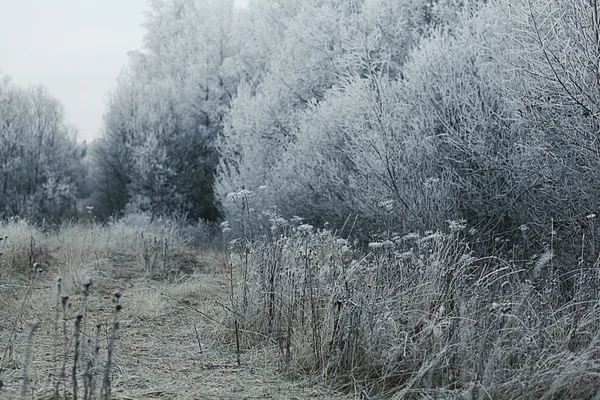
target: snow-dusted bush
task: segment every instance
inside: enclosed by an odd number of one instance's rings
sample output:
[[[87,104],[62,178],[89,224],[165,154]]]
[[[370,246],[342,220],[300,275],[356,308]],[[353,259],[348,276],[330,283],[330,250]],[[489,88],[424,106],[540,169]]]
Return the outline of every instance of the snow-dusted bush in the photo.
[[[234,99],[221,144],[221,165],[216,187],[218,196],[221,200],[230,192],[266,185],[273,189],[264,199],[265,205],[276,205],[288,215],[299,214],[322,222],[331,218],[338,222],[350,212],[357,212],[355,194],[342,187],[351,185],[353,170],[344,143],[345,139],[340,115],[350,116],[358,105],[364,105],[362,98],[338,100],[343,87],[350,81],[364,79],[375,74],[395,77],[400,75],[401,68],[411,48],[429,28],[425,2],[407,3],[384,0],[366,1],[305,1],[300,9],[293,3],[278,3],[278,7],[270,7],[267,2],[257,2],[257,17],[272,21],[283,38],[280,46],[251,47],[268,59],[262,65],[261,79],[243,85]],[[226,214],[236,212],[223,202]],[[265,33],[257,23],[254,32]],[[353,106],[347,111],[336,106],[345,107],[346,103]],[[358,201],[368,203],[370,199]]]

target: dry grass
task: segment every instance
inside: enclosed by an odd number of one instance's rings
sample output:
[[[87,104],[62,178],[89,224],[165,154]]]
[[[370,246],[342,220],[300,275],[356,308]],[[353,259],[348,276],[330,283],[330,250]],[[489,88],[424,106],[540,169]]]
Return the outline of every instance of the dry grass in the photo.
[[[366,253],[354,251],[349,243],[328,231],[320,231],[278,218],[272,218],[273,226],[269,235],[237,242],[232,251],[231,262],[235,271],[244,271],[235,282],[229,325],[235,314],[244,330],[253,333],[245,337],[247,347],[276,344],[282,361],[290,370],[310,374],[342,390],[363,396],[402,399],[436,398],[487,399],[525,399],[600,398],[600,312],[597,270],[581,268],[570,292],[564,290],[565,282],[551,256],[543,254],[530,261],[506,261],[497,257],[475,257],[470,251],[460,224],[452,224],[453,232],[395,237],[371,243]]]
[[[222,306],[227,300],[224,277],[217,272],[222,266],[210,264],[222,257],[214,252],[201,252],[191,247],[174,226],[163,223],[152,223],[140,216],[135,219],[106,226],[65,225],[55,231],[43,233],[22,221],[0,225],[0,233],[8,238],[1,242],[0,321],[0,342],[3,351],[11,342],[13,346],[10,359],[2,359],[0,398],[22,398],[24,374],[28,370],[27,398],[52,399],[57,381],[61,398],[73,398],[72,366],[74,353],[73,329],[77,315],[82,312],[82,281],[90,277],[92,286],[81,328],[78,370],[78,398],[84,398],[84,374],[87,361],[94,360],[95,398],[99,398],[113,315],[113,294],[117,289],[122,295],[116,344],[111,371],[111,397],[122,399],[152,398],[203,399],[274,398],[338,398],[312,382],[285,379],[269,348],[250,349],[243,354],[241,366],[237,366],[235,348],[221,335],[227,331],[226,312]],[[69,296],[66,318],[69,339],[65,378],[58,379],[63,359],[62,313],[56,318],[56,279],[61,276],[62,294]],[[30,362],[26,366],[27,324],[34,317],[40,326],[34,333]],[[41,267],[41,274],[30,281],[28,275],[32,261]],[[97,339],[101,350],[94,356],[94,343]]]
[[[57,382],[62,398],[72,398],[73,326],[83,307],[82,282],[89,278],[93,282],[81,327],[78,372],[78,398],[84,398],[85,364],[92,359],[97,398],[107,357],[114,310],[113,293],[121,292],[119,326],[110,377],[113,398],[205,398],[209,399],[268,398],[343,398],[324,388],[333,388],[356,398],[431,399],[521,399],[598,398],[600,383],[600,311],[596,268],[581,269],[569,292],[565,290],[552,254],[542,254],[526,262],[506,261],[497,257],[475,257],[469,250],[463,231],[400,236],[371,243],[366,253],[335,234],[271,215],[273,226],[268,235],[231,240],[226,250],[193,248],[176,227],[165,222],[153,223],[140,217],[102,227],[69,225],[45,234],[20,221],[1,226],[7,237],[2,243],[0,296],[0,343],[4,351],[12,343],[11,357],[2,359],[0,398],[20,397],[26,372],[30,381],[25,398],[52,398]],[[57,314],[56,277],[61,276],[62,294],[70,297],[65,314],[69,336],[65,378],[57,379],[63,359],[62,311]],[[28,322],[33,318],[39,323],[33,336],[28,335]],[[31,355],[27,351],[28,336],[33,340]],[[37,263],[36,272],[29,274],[31,261]],[[101,344],[96,355],[94,342]]]

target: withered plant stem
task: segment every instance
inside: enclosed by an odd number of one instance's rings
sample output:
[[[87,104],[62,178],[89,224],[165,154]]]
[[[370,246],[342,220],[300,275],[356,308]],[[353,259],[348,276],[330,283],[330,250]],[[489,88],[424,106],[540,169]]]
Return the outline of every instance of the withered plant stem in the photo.
[[[34,333],[37,328],[39,324],[36,320],[32,320],[29,322],[28,331],[26,351],[25,362],[23,368],[23,379],[22,398],[26,398],[28,393],[30,380],[28,371],[31,357],[31,353]]]
[[[121,292],[117,290],[113,295],[113,301],[114,305],[113,310],[113,318],[111,326],[111,330],[107,354],[107,362],[104,371],[101,392],[101,397],[106,400],[110,400],[110,371],[111,369],[119,322],[118,321],[118,315],[122,308],[120,302]]]
[[[74,332],[74,356],[72,370],[73,395],[73,399],[77,400],[78,396],[77,389],[78,389],[77,374],[77,368],[79,356],[80,344],[80,333],[83,316],[82,314],[78,314],[75,321]]]

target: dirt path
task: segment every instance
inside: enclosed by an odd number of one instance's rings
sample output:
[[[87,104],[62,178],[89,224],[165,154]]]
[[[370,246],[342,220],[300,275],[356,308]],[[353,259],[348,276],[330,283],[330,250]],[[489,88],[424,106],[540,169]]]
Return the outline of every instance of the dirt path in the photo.
[[[200,274],[174,283],[146,280],[133,280],[105,279],[92,293],[89,303],[88,321],[82,339],[84,348],[80,357],[83,361],[79,369],[81,374],[85,361],[93,351],[95,324],[103,323],[99,339],[102,344],[98,365],[104,365],[111,317],[110,294],[116,285],[122,288],[122,304],[114,367],[112,371],[112,395],[119,399],[344,399],[330,392],[320,383],[306,379],[287,379],[278,367],[276,349],[244,350],[238,367],[235,347],[223,337],[230,334],[218,319],[217,303],[222,294],[222,283],[218,277]],[[55,328],[52,309],[47,307],[55,301],[54,286],[48,281],[36,285],[23,315],[31,315],[40,322],[35,334],[29,369],[31,385],[27,398],[52,399],[52,376],[57,374],[62,358],[56,348],[61,336]],[[14,345],[16,363],[2,374],[3,386],[0,390],[0,398],[19,398],[23,385],[24,365],[27,330],[25,321],[21,321],[15,334]],[[72,379],[62,380],[61,394],[66,398],[72,398]],[[10,316],[3,311],[2,316],[5,320],[1,338],[3,345],[7,338]],[[83,393],[83,378],[78,376],[79,398]],[[73,358],[72,351],[68,359],[67,373],[71,371]],[[99,367],[95,384],[100,385],[101,371]],[[22,294],[15,297],[13,307],[17,306]],[[78,304],[80,299],[72,297],[71,304]],[[77,307],[73,305],[70,314],[74,317]],[[71,330],[74,318],[68,322]]]

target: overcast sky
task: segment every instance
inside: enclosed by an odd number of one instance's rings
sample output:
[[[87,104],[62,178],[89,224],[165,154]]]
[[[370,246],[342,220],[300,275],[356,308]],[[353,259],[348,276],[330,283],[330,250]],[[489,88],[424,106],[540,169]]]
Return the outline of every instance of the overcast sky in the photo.
[[[98,136],[108,92],[114,85],[118,74],[127,61],[127,52],[141,47],[144,31],[141,25],[144,20],[144,11],[150,10],[146,0],[0,0],[0,70],[13,78],[14,83],[22,85],[42,83],[65,107],[69,121],[79,129],[79,138],[88,140]],[[245,0],[236,0],[236,3],[245,3]]]

